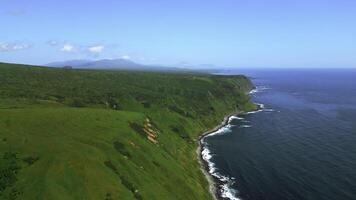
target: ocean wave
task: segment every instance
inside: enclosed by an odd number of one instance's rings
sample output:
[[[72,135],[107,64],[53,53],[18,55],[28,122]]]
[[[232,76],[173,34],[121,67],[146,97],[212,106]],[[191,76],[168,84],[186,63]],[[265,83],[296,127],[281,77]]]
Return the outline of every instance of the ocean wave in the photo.
[[[232,120],[244,120],[244,118],[236,116],[231,116],[230,118],[229,116],[228,123],[229,124],[230,124],[234,121]]]
[[[244,114],[248,115],[246,114],[252,114],[256,113],[261,112],[264,110],[262,109],[259,110],[247,112]]]
[[[217,168],[216,168],[214,163],[211,160],[211,159],[213,156],[212,152],[210,151],[206,142],[203,142],[203,149],[201,153],[203,160],[206,161],[206,162],[208,166],[208,170],[209,174],[221,181],[224,181],[225,179],[225,177],[219,173],[217,172]]]
[[[230,124],[227,124],[227,125],[220,128],[216,131],[211,133],[204,137],[209,137],[219,135],[225,134],[226,133],[231,132],[231,128],[234,126]]]
[[[203,149],[201,153],[202,155],[203,160],[207,163],[208,169],[209,174],[216,178],[217,179],[222,183],[218,188],[221,194],[221,197],[226,198],[232,200],[240,200],[240,199],[236,197],[238,193],[238,191],[232,188],[232,186],[235,182],[235,178],[230,178],[226,176],[220,174],[217,170],[214,163],[210,160],[213,156],[207,145],[207,143],[203,141]]]
[[[244,113],[245,115],[248,114],[252,114],[264,111],[267,112],[275,112],[275,110],[270,108],[265,108],[267,107],[263,104],[261,103],[257,103],[255,104],[259,106],[259,109],[257,110]]]
[[[232,188],[232,186],[235,182],[235,178],[231,178],[223,175],[219,173],[217,168],[213,162],[211,160],[214,156],[210,150],[208,146],[208,144],[205,140],[205,138],[212,136],[223,134],[227,133],[227,132],[231,131],[231,127],[234,127],[230,124],[229,123],[233,120],[244,120],[244,118],[236,116],[230,116],[226,125],[211,133],[205,136],[201,141],[202,145],[202,149],[201,154],[202,158],[207,164],[207,170],[210,175],[217,179],[221,182],[221,186],[220,184],[217,189],[218,189],[221,195],[221,197],[231,200],[240,200],[240,199],[236,197],[238,193],[238,191]]]
[[[213,157],[212,156],[211,152],[206,146],[206,144],[205,144],[201,153],[203,160],[206,161],[206,162],[208,166],[208,170],[209,174],[213,175],[215,172],[216,171],[215,164],[209,160]]]
[[[256,103],[259,107],[260,109],[264,109],[265,107],[265,105],[261,103]]]
[[[230,116],[229,121],[233,119],[241,120],[245,118],[243,118],[238,116]]]
[[[269,89],[272,89],[266,86],[256,86],[256,88],[250,91],[249,94],[253,94],[261,92]]]
[[[276,110],[272,109],[264,109],[265,112],[274,112]]]
[[[224,199],[225,198],[232,200],[240,200],[240,198],[235,197],[238,195],[238,191],[232,188],[232,185],[235,183],[234,178],[230,178],[226,177],[227,181],[222,185],[220,189],[221,195]]]
[[[256,89],[254,89],[250,91],[249,94],[253,94],[258,92],[258,90]]]
[[[230,116],[228,120],[226,125],[211,133],[207,135],[201,140],[202,144],[202,150],[201,154],[203,159],[207,164],[207,170],[210,175],[220,181],[217,188],[222,198],[232,200],[242,200],[236,196],[238,196],[238,190],[234,189],[233,186],[236,182],[235,178],[225,176],[218,172],[218,168],[216,166],[212,161],[214,155],[209,148],[208,144],[205,140],[205,138],[212,136],[220,135],[225,134],[231,132],[231,128],[235,125],[231,124],[233,120],[239,120],[239,122],[246,123],[239,126],[241,128],[248,128],[252,127],[246,119],[240,116]],[[259,109],[255,111],[245,112],[242,116],[256,113],[264,111],[268,112],[272,112],[276,110],[271,109],[267,109],[264,104],[256,103],[258,105]],[[258,86],[258,87],[249,93],[252,94],[266,90],[271,88],[262,86]]]

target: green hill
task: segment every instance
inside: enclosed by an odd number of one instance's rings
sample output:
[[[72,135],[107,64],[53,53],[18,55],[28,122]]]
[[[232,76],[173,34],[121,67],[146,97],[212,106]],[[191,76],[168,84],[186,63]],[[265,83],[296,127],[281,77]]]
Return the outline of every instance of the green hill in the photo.
[[[198,136],[204,131],[217,125],[225,115],[234,111],[250,110],[255,108],[245,93],[253,87],[250,81],[245,76],[218,76],[199,74],[175,73],[163,73],[61,69],[9,64],[0,64],[0,199],[96,199],[108,200],[141,199],[211,199],[207,182],[199,167],[196,152]]]

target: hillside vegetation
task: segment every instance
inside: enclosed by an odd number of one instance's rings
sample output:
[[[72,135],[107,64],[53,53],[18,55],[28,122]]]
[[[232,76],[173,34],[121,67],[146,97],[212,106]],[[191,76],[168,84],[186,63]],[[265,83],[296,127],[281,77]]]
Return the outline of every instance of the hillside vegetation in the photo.
[[[101,71],[47,68],[9,64],[0,64],[0,199],[57,199],[66,200],[93,199],[97,200],[154,199],[211,199],[207,182],[199,167],[196,152],[198,136],[204,131],[217,125],[226,114],[236,111],[250,110],[255,108],[245,93],[253,87],[250,81],[245,76],[219,76],[199,74],[134,72],[124,71]]]

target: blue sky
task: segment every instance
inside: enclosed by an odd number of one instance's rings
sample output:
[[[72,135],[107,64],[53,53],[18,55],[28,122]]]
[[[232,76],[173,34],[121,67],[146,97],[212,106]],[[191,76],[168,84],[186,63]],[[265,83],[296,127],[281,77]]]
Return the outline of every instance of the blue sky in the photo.
[[[172,65],[184,62],[194,65],[201,64],[214,64],[220,66],[247,67],[356,67],[356,0],[300,0],[296,1],[280,0],[207,0],[202,1],[188,0],[115,0],[93,0],[89,1],[79,0],[45,0],[0,0],[0,61],[21,63],[40,64],[56,61],[75,59],[123,58],[149,64],[154,63]]]

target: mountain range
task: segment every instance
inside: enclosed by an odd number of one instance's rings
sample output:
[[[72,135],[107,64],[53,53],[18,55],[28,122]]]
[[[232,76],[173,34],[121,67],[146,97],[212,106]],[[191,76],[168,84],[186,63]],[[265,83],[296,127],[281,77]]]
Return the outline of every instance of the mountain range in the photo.
[[[70,67],[68,66],[75,68],[91,68],[95,69],[99,68],[108,69],[127,69],[144,68],[145,66],[146,65],[139,64],[127,59],[104,59],[100,60],[73,60],[54,62],[46,64],[46,66],[55,67],[66,67],[64,66]]]
[[[196,65],[196,66],[185,63],[180,63],[175,65],[169,66],[165,66],[157,64],[155,65],[148,65],[137,63],[131,60],[127,59],[111,59],[91,60],[87,60],[83,59],[83,60],[77,59],[79,60],[73,60],[54,62],[46,64],[44,66],[55,67],[69,67],[79,69],[107,69],[128,70],[151,71],[193,71],[206,72],[210,72],[214,69],[217,69],[218,67],[208,64]]]

